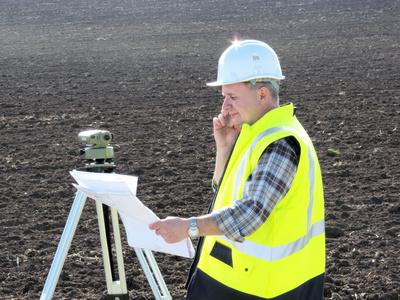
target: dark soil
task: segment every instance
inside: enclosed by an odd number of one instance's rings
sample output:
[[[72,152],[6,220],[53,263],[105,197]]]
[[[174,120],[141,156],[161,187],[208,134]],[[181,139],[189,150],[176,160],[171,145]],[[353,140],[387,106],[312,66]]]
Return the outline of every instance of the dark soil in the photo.
[[[269,43],[279,55],[286,80],[282,81],[281,102],[293,102],[298,109],[298,117],[314,141],[322,167],[326,201],[327,261],[325,299],[399,299],[400,287],[400,191],[399,184],[400,114],[399,1],[395,0],[298,0],[277,1],[267,0],[204,1],[186,0],[163,1],[145,0],[53,0],[2,0],[0,10],[0,130],[1,134],[0,185],[1,230],[0,235],[0,299],[39,299],[75,195],[69,170],[84,168],[83,157],[77,154],[82,145],[77,141],[78,132],[90,129],[106,129],[114,133],[115,162],[119,173],[139,176],[138,197],[160,217],[175,215],[186,217],[205,213],[212,196],[211,185],[215,148],[212,133],[212,119],[220,109],[222,102],[219,89],[206,87],[204,83],[216,79],[218,58],[234,37],[259,39]],[[55,292],[54,299],[104,299],[107,292],[94,201],[88,199]],[[192,260],[160,253],[154,253],[173,299],[183,299],[186,276]],[[126,244],[125,230],[121,227],[128,290],[132,299],[153,299],[153,295],[132,248]]]

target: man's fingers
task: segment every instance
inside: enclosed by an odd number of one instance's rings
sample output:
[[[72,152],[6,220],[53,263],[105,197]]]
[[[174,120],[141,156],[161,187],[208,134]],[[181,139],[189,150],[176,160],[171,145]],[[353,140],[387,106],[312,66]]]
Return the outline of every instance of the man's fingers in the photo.
[[[224,116],[221,114],[219,114],[218,118],[220,122],[221,126],[226,126],[226,124]]]
[[[233,126],[233,122],[232,118],[230,114],[227,114],[225,118],[226,126],[231,127]]]
[[[224,126],[224,125],[221,121],[220,117],[218,116],[219,117],[214,117],[213,120],[214,127],[219,128]]]
[[[221,114],[218,115],[218,117],[214,117],[213,122],[214,122],[214,126],[219,127],[225,127],[225,126],[229,127],[233,127],[233,120],[230,114],[228,113],[225,115],[221,113]]]
[[[159,229],[159,221],[156,222],[151,224],[149,224],[149,229],[151,230],[155,230]]]
[[[229,113],[228,110],[223,110],[222,108],[221,113],[225,118]]]

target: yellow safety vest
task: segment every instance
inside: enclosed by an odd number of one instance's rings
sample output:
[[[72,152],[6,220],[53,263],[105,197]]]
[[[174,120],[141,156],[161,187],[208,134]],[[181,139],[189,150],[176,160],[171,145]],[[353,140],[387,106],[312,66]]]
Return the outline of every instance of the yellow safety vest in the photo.
[[[267,146],[279,139],[290,136],[294,136],[302,148],[297,171],[291,187],[287,194],[275,207],[265,223],[242,243],[232,241],[223,236],[208,236],[202,239],[197,267],[188,285],[188,294],[198,293],[202,289],[208,290],[199,298],[188,297],[188,299],[215,299],[229,295],[230,299],[322,299],[325,264],[325,234],[323,192],[321,172],[316,153],[309,137],[294,115],[293,105],[289,104],[270,111],[252,126],[244,124],[237,140],[226,168],[213,205],[210,211],[214,211],[230,205],[235,201],[242,198],[242,194],[245,183]],[[219,293],[222,289],[225,293]]]

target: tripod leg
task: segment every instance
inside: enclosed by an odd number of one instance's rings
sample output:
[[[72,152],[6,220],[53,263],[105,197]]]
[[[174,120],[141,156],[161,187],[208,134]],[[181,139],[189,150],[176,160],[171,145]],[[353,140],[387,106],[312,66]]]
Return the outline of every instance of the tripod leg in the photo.
[[[152,290],[155,296],[156,300],[170,300],[172,299],[167,288],[157,264],[151,251],[147,249],[142,250],[141,248],[134,248],[136,255],[137,256],[145,274]],[[153,274],[156,278],[154,280]],[[145,252],[146,256],[142,253]],[[160,291],[161,288],[161,293]]]
[[[122,247],[120,234],[118,213],[116,209],[111,209],[112,225],[113,226],[114,240],[116,252],[117,260],[117,264],[118,270],[119,280],[122,286],[122,290],[127,291],[125,274]]]
[[[44,300],[51,299],[54,293],[55,288],[58,281],[59,277],[70,247],[71,243],[73,237],[82,212],[84,206],[86,201],[86,197],[82,192],[78,191],[74,200],[69,216],[60,241],[52,264],[44,287],[41,295],[40,300]]]
[[[110,267],[111,276],[111,280],[115,282],[116,278],[114,267],[114,264],[112,256],[112,249],[111,232],[110,227],[111,229],[110,222],[110,208],[106,204],[102,204],[102,220],[104,221],[104,225],[105,231],[104,229],[105,235],[105,244],[103,244],[107,246],[108,259],[104,255],[103,257],[104,261],[106,258],[108,262]]]
[[[109,209],[108,207],[97,201],[96,205],[98,217],[101,242],[103,255],[103,259],[108,293],[107,299],[128,299],[128,296],[123,263],[122,254],[122,250],[119,229],[118,216],[116,210],[110,207],[112,220],[116,253],[117,257],[119,280],[115,279],[115,274],[113,268],[109,229],[111,228],[105,226],[109,221],[109,215],[105,213],[105,209]],[[107,217],[107,222],[105,220]]]
[[[172,299],[170,295],[167,287],[164,281],[161,273],[159,269],[156,261],[151,250],[147,249],[143,249],[144,252],[151,267],[153,271],[153,273],[160,288],[163,295],[164,295],[162,299]]]

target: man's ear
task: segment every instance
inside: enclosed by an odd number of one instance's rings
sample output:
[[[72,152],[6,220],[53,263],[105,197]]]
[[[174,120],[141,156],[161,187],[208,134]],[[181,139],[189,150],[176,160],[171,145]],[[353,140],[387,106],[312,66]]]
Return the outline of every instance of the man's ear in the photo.
[[[268,103],[271,99],[271,95],[268,89],[264,86],[259,89],[260,104],[264,104]]]

